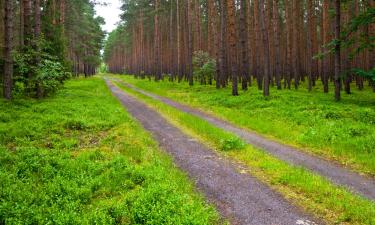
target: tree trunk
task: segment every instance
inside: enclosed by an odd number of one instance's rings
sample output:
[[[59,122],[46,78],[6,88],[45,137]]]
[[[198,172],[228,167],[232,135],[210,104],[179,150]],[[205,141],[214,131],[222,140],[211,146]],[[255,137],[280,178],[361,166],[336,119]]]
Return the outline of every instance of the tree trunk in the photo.
[[[323,43],[326,44],[330,42],[330,26],[329,3],[330,0],[323,0],[323,40],[324,38]],[[328,83],[330,63],[330,59],[329,57],[325,57],[323,60],[323,78],[322,78],[324,89],[324,93],[328,93]]]
[[[4,56],[4,69],[3,88],[3,92],[4,98],[10,100],[12,97],[12,87],[13,65],[12,53],[13,47],[13,0],[5,0],[4,4],[5,8],[4,13],[4,19],[5,35],[4,39],[5,43]]]
[[[35,65],[37,65],[37,67],[40,63],[40,46],[41,26],[41,15],[40,0],[34,0],[34,20],[35,24],[34,29],[34,35],[35,39],[34,48],[36,52]],[[43,97],[43,91],[41,86],[39,82],[36,83],[37,94],[37,98],[39,98],[39,99]]]
[[[341,50],[340,35],[340,31],[341,25],[340,27],[341,19],[341,4],[340,0],[335,0],[335,37],[336,41],[335,50],[335,74],[334,78],[335,88],[335,100],[338,101],[340,100],[340,88],[341,62],[341,56],[340,54]]]
[[[264,85],[263,92],[264,96],[269,96],[269,91],[270,75],[269,71],[270,65],[269,67],[270,62],[269,55],[268,33],[266,28],[265,19],[266,14],[265,13],[264,0],[260,0],[259,3],[259,9],[258,7],[260,17],[259,20],[262,31],[263,52],[264,72]]]
[[[248,31],[247,18],[247,14],[248,0],[241,0],[240,19],[240,33],[241,53],[241,70],[240,74],[242,77],[242,88],[243,90],[247,90],[248,83],[249,79],[249,58],[248,49],[249,51],[248,44]]]
[[[227,16],[228,21],[229,49],[230,62],[231,68],[232,88],[232,95],[237,97],[238,93],[238,78],[236,60],[236,37],[235,20],[236,22],[235,13],[235,0],[227,0],[227,6],[228,18]]]
[[[31,4],[31,0],[23,0],[23,4],[24,10],[23,14],[24,18],[23,20],[24,22],[24,43],[26,46],[30,46],[32,37],[32,26],[31,9],[32,5]]]
[[[155,7],[154,26],[154,31],[155,45],[154,64],[155,80],[159,81],[161,78],[161,63],[160,44],[161,40],[159,30],[159,11],[158,13],[160,3],[159,0],[155,0]]]
[[[193,79],[193,67],[192,63],[193,51],[193,42],[192,23],[192,0],[187,0],[187,14],[188,12],[187,21],[188,44],[187,59],[187,74],[190,87],[191,86],[192,86],[194,82]]]
[[[275,56],[274,60],[275,64],[275,73],[276,83],[277,89],[281,90],[281,65],[280,61],[281,57],[280,42],[280,30],[279,15],[278,0],[273,0],[273,17],[274,37]]]
[[[177,0],[176,4],[176,8],[177,14],[176,12],[177,19],[176,23],[177,23],[177,59],[177,71],[178,81],[181,81],[182,74],[181,69],[181,34],[180,9],[180,4],[179,0]]]

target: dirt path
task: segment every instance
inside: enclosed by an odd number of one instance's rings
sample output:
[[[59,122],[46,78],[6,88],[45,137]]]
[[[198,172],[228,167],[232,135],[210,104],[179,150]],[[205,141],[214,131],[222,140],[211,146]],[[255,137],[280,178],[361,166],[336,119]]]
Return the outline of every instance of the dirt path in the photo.
[[[218,127],[236,134],[248,143],[264,150],[282,160],[294,165],[304,167],[331,180],[335,184],[344,186],[348,188],[353,192],[363,196],[371,200],[375,201],[375,180],[361,175],[351,171],[341,166],[334,163],[317,157],[301,151],[292,147],[267,139],[255,133],[239,128],[234,125],[203,112],[185,105],[180,104],[167,98],[150,93],[126,83],[119,81],[131,89],[176,108],[180,110],[197,116],[205,120]]]
[[[134,98],[128,95],[108,81],[106,81],[108,86],[112,92],[121,102],[126,108],[154,137],[159,143],[161,147],[174,157],[174,162],[183,170],[189,174],[190,178],[194,180],[198,188],[217,208],[223,217],[227,218],[234,224],[267,225],[291,225],[296,224],[307,225],[316,224],[309,221],[309,216],[290,204],[281,196],[273,191],[268,187],[249,175],[238,172],[241,166],[222,158],[192,138],[184,134],[177,128],[172,125],[156,112]]]

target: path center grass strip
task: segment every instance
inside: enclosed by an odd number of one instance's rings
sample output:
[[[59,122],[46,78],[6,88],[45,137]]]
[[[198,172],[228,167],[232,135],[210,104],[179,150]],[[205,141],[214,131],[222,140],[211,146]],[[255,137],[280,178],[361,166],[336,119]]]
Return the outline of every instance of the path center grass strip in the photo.
[[[302,168],[291,166],[277,159],[262,151],[244,143],[239,137],[223,130],[213,126],[206,121],[194,116],[180,111],[159,101],[153,99],[128,88],[117,82],[114,82],[123,90],[144,102],[150,107],[156,110],[165,118],[188,134],[193,136],[198,139],[203,143],[216,150],[221,154],[248,166],[246,170],[240,172],[247,172],[255,176],[264,182],[271,186],[297,205],[323,219],[329,224],[366,224],[371,225],[375,224],[375,204],[372,202],[352,194],[343,188],[334,185],[325,179]]]
[[[139,124],[132,119],[116,99],[112,96],[102,79],[93,78],[72,80],[66,83],[66,88],[58,92],[54,97],[39,101],[24,99],[18,99],[11,102],[0,101],[0,224],[219,224],[219,216],[212,206],[206,204],[201,196],[195,192],[193,186],[187,179],[186,175],[176,169],[169,157],[158,149],[157,145],[147,132],[142,129]]]
[[[185,82],[180,83],[164,81],[152,82],[148,80],[136,79],[131,76],[119,76],[114,76],[140,88],[188,105],[211,113],[240,127],[255,131],[270,138],[275,139],[284,143],[296,146],[301,149],[329,159],[337,161],[343,165],[350,167],[360,172],[375,176],[375,101],[371,88],[366,88],[360,92],[355,92],[350,95],[344,95],[341,102],[333,102],[331,96],[323,93],[319,83],[311,93],[303,89],[275,92],[266,100],[254,85],[246,92],[241,91],[240,96],[232,97],[228,89],[217,90],[214,86],[204,86],[198,85],[191,87]]]

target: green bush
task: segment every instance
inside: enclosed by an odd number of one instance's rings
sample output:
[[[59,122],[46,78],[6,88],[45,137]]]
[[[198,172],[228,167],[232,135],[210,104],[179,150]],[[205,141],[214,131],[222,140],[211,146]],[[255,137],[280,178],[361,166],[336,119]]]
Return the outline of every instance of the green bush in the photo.
[[[211,85],[216,71],[216,61],[210,57],[208,53],[202,51],[198,51],[194,53],[193,60],[193,74],[195,78],[195,79],[199,80],[201,84],[207,84],[207,83]]]

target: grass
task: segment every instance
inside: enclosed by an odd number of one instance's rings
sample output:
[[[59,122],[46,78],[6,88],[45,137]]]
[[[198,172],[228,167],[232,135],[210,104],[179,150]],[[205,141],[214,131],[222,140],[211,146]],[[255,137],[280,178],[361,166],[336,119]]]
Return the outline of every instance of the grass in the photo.
[[[246,129],[252,130],[270,138],[288,144],[293,145],[301,149],[329,159],[337,161],[362,173],[375,176],[375,95],[368,86],[362,91],[354,90],[352,95],[343,94],[341,102],[334,102],[332,93],[326,94],[322,93],[322,87],[319,82],[310,94],[303,86],[298,90],[278,90],[272,88],[270,98],[264,98],[259,90],[254,86],[245,92],[240,90],[240,96],[235,97],[231,96],[229,88],[218,90],[213,86],[206,86],[196,85],[190,88],[186,82],[174,83],[166,81],[157,82],[151,82],[147,80],[135,79],[131,76],[115,76],[142,89],[170,98],[174,100],[206,111]]]
[[[27,99],[18,99],[11,102],[0,101],[0,224],[215,224],[219,223],[219,216],[213,207],[207,205],[188,180],[186,175],[176,169],[168,156],[159,150],[154,140],[128,114],[116,99],[112,97],[103,80],[96,78],[90,79],[78,79],[67,82],[66,87],[51,98],[39,101]]]
[[[302,168],[291,166],[262,151],[242,142],[237,136],[211,125],[206,121],[194,116],[180,111],[159,101],[153,99],[127,88],[119,83],[116,83],[119,87],[144,102],[150,107],[155,109],[169,121],[180,128],[188,134],[193,136],[208,146],[216,150],[221,154],[248,166],[249,171],[239,171],[252,174],[282,194],[296,204],[311,213],[323,219],[329,224],[367,224],[371,225],[375,224],[375,204],[372,202],[352,194],[345,189],[336,186],[325,179],[310,172]]]

